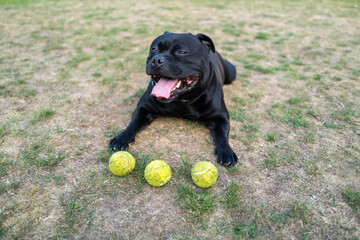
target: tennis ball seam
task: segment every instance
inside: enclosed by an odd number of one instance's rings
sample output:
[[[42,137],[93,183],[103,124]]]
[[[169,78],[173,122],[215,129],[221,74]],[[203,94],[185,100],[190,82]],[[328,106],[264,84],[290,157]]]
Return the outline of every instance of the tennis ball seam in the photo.
[[[211,162],[201,161],[200,161],[193,166],[191,175],[193,181],[198,187],[207,188],[211,186],[216,182],[218,177],[218,173],[216,168]]]
[[[210,170],[210,165],[211,167],[210,163],[209,163],[206,169],[201,172],[197,172],[192,174],[194,175],[201,174],[205,173]]]
[[[171,176],[170,174],[162,183],[161,182],[159,186],[163,186],[166,182],[167,184],[167,182]]]
[[[161,161],[157,161],[156,163],[151,170],[147,173],[144,175],[146,176],[152,172],[160,162]]]

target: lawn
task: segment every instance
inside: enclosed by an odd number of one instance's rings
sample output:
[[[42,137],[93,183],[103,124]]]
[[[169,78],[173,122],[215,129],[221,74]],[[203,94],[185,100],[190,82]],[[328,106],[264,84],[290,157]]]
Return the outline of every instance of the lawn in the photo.
[[[201,0],[169,1],[95,1],[0,0],[0,238],[11,239],[284,239],[360,239],[360,2],[356,0],[303,0],[263,0],[221,1]],[[213,140],[207,128],[198,122],[172,118],[159,118],[137,135],[136,142],[127,149],[136,159],[135,170],[125,177],[117,177],[108,170],[108,141],[127,126],[138,101],[147,86],[149,78],[145,73],[145,64],[150,42],[165,31],[203,33],[212,38],[218,51],[236,66],[239,75],[233,83],[224,87],[225,101],[230,113],[230,144],[239,157],[239,162],[234,168],[226,168],[216,163]],[[172,170],[172,179],[164,187],[156,188],[148,185],[142,176],[146,163],[156,159],[166,160]],[[219,179],[210,189],[201,189],[192,184],[190,172],[195,162],[211,161],[218,169]]]

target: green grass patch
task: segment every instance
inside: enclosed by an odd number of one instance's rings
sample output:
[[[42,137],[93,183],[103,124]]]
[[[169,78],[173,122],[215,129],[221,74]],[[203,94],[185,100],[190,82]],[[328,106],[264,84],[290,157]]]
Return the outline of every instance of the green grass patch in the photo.
[[[313,78],[313,79],[318,81],[322,79],[323,77],[323,75],[322,74],[318,74],[318,73],[314,75]]]
[[[242,197],[240,193],[241,187],[241,186],[237,184],[232,182],[228,188],[227,189],[224,197],[222,201],[223,202],[224,202],[227,209],[236,209],[240,210],[240,209],[242,206]]]
[[[290,97],[287,101],[287,103],[291,105],[295,105],[297,106],[305,102],[308,102],[310,99],[311,98],[307,95],[297,95],[293,97]]]
[[[313,130],[311,131],[305,131],[302,133],[300,134],[303,136],[304,140],[304,142],[308,144],[312,144],[316,143],[316,136],[317,136],[315,131]]]
[[[38,140],[32,141],[27,145],[20,151],[21,157],[25,164],[26,168],[33,167],[43,167],[51,169],[55,167],[66,157],[66,153],[62,152],[55,151],[52,147],[47,145],[47,141],[46,139],[44,140]]]
[[[226,168],[227,172],[232,175],[236,175],[240,173],[241,173],[241,169],[237,166],[234,166],[230,168]],[[241,163],[242,162],[238,163],[241,164]]]
[[[135,28],[135,33],[138,34],[147,34],[148,32],[148,26],[144,25],[140,25]]]
[[[245,98],[237,96],[232,96],[231,99],[237,105],[238,109],[242,109],[238,107],[245,106],[249,106],[254,103],[258,102],[263,96],[263,94],[259,93],[249,93],[248,96],[250,97],[246,98]]]
[[[35,96],[38,92],[35,88],[31,88],[25,85],[25,81],[24,84],[20,84],[20,85],[9,83],[11,84],[5,84],[1,85],[0,83],[0,97],[16,97],[25,99],[28,98]],[[21,86],[19,87],[12,87],[14,86]]]
[[[48,53],[55,50],[61,50],[65,49],[64,44],[63,46],[65,39],[63,38],[50,38],[52,39],[48,39],[48,40],[45,47],[43,48],[43,52],[46,53]]]
[[[176,174],[178,177],[183,176],[187,180],[192,181],[191,173],[192,167],[192,166],[189,162],[190,158],[188,156],[184,156],[183,158],[182,156],[182,166],[177,170]]]
[[[5,237],[6,233],[7,235],[8,229],[4,224],[4,223],[6,219],[6,217],[4,213],[2,212],[0,212],[0,235],[1,239],[3,237]]]
[[[5,138],[5,135],[9,134],[8,133],[8,124],[4,122],[0,122],[0,146],[5,140],[4,136]],[[1,160],[1,156],[0,154],[0,158]]]
[[[56,237],[59,238],[71,238],[81,226],[86,226],[90,229],[93,216],[91,211],[89,209],[89,201],[87,197],[79,193],[71,193],[67,194],[63,194],[60,198],[60,204],[63,210],[63,222],[57,226],[57,230]]]
[[[296,201],[290,206],[288,213],[288,214],[291,218],[300,220],[305,224],[307,224],[311,222],[313,214],[312,212],[309,208],[304,202]]]
[[[155,159],[151,156],[146,154],[140,154],[136,152],[134,153],[132,153],[135,159],[136,159],[136,163],[134,169],[132,173],[132,175],[134,175],[137,180],[138,185],[139,184],[141,184],[145,183],[144,174],[145,169],[148,164]]]
[[[267,33],[263,32],[260,32],[256,34],[255,39],[264,40],[268,40],[270,37],[271,36]]]
[[[248,133],[254,133],[259,132],[259,126],[257,125],[252,124],[248,123],[244,123],[243,126],[244,127],[240,130]]]
[[[125,103],[129,103],[133,104],[137,102],[138,102],[141,97],[145,93],[146,89],[142,88],[139,89],[132,95],[127,98],[126,98],[122,101]]]
[[[295,114],[297,115],[289,116],[285,116],[284,115],[283,120],[291,125],[296,128],[303,127],[307,127],[309,124],[307,120],[305,120],[303,115],[301,114]]]
[[[244,106],[248,105],[248,100],[247,100],[244,98],[237,96],[233,96],[232,95],[231,100],[239,106]]]
[[[303,165],[306,173],[311,176],[317,177],[321,175],[321,172],[317,162],[315,162],[317,161],[312,159],[309,159],[305,160]]]
[[[268,157],[264,160],[264,164],[266,168],[270,169],[274,169],[280,166],[278,154],[273,150],[272,149],[267,153]]]
[[[252,59],[256,61],[263,59],[266,59],[266,56],[261,54],[255,53],[251,53],[247,55],[247,57]]]
[[[278,138],[278,134],[274,132],[270,131],[268,132],[267,132],[265,137],[266,141],[271,142],[275,142]]]
[[[268,112],[272,118],[276,119],[280,119],[287,123],[296,128],[303,127],[308,127],[309,123],[305,116],[303,112],[302,106],[294,106],[292,105],[288,106],[283,104],[277,103],[276,102],[268,111]],[[298,100],[294,101],[297,102]]]
[[[240,35],[244,34],[244,31],[242,29],[238,29],[236,26],[232,25],[225,25],[222,30],[223,32],[223,33],[237,37],[242,36]]]
[[[0,187],[0,193],[4,194],[8,192],[9,191],[19,189],[21,185],[21,182],[17,180],[11,180],[11,182],[5,184],[1,184]]]
[[[323,124],[326,128],[334,129],[337,129],[341,127],[341,125],[333,121],[328,121]]]
[[[244,68],[247,69],[252,70],[265,74],[272,74],[276,72],[277,70],[277,68],[275,67],[263,67],[263,66],[252,63],[245,61],[244,62]]]
[[[37,95],[38,91],[34,88],[25,87],[21,87],[20,90],[15,93],[14,96],[21,98],[27,98],[32,97],[36,95]]]
[[[91,56],[87,54],[82,53],[77,56],[73,57],[72,59],[67,62],[67,66],[71,68],[75,68],[78,67],[79,64],[83,62],[91,59]]]
[[[108,146],[105,146],[104,150],[100,151],[96,153],[96,159],[101,162],[106,163],[108,163],[111,156],[113,152],[112,152]],[[114,134],[113,136],[115,136]]]
[[[282,226],[288,224],[290,221],[290,217],[288,213],[288,212],[284,211],[286,212],[271,212],[268,218],[269,221],[273,223],[278,224]]]
[[[113,88],[117,86],[118,82],[118,81],[117,77],[116,79],[114,75],[110,75],[110,76],[105,77],[101,80],[101,84],[102,84],[109,87]]]
[[[233,228],[233,233],[236,238],[245,239],[254,239],[258,237],[260,232],[259,226],[258,225],[255,221],[251,220],[242,222],[238,223],[235,223],[235,225]]]
[[[50,119],[56,114],[56,111],[52,109],[48,108],[40,108],[39,110],[35,111],[31,120],[30,119],[30,124],[33,125],[37,124],[36,123]]]
[[[9,168],[13,165],[13,161],[11,161],[11,159],[10,155],[3,152],[0,152],[0,177],[1,177],[7,174]]]
[[[41,0],[0,0],[0,4],[27,4],[39,2]]]
[[[94,72],[92,75],[92,76],[97,78],[102,76],[102,73],[100,72]]]
[[[360,215],[360,189],[356,190],[353,189],[349,187],[347,189],[342,192],[345,202],[355,211]]]
[[[291,60],[291,64],[298,66],[302,66],[305,65],[302,60],[301,57],[297,56],[292,62]]]
[[[249,93],[249,95],[248,93],[249,97],[256,100],[260,100],[264,95],[261,93]]]
[[[229,112],[230,116],[230,119],[235,121],[242,122],[243,122],[248,119],[248,116],[246,114],[246,110],[242,108],[238,108],[234,110],[230,110]]]
[[[211,214],[215,209],[216,204],[217,200],[217,196],[213,194],[207,190],[195,190],[193,186],[187,185],[185,186],[179,186],[177,189],[177,200],[184,209],[188,210],[192,217],[197,219],[201,219],[205,216]]]
[[[107,130],[104,134],[104,136],[108,137],[109,138],[115,137],[115,136],[119,134],[124,130],[122,129],[109,129],[111,130]]]
[[[354,108],[350,107],[344,107],[344,108],[336,110],[333,112],[332,112],[331,116],[332,118],[337,120],[341,120],[349,124],[355,124],[357,117],[358,119],[359,113],[356,112]]]

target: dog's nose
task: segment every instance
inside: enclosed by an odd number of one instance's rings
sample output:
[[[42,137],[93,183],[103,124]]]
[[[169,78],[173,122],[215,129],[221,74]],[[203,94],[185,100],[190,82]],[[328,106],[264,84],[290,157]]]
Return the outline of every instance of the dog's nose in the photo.
[[[160,67],[164,64],[165,60],[166,59],[162,56],[156,55],[158,56],[154,56],[151,60],[151,63],[152,67],[156,67],[156,68]]]

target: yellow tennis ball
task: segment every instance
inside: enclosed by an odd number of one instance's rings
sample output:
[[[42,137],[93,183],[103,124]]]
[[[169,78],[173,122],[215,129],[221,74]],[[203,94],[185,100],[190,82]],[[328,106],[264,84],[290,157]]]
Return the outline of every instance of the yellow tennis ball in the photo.
[[[135,165],[135,160],[133,156],[128,152],[124,151],[118,151],[113,154],[110,158],[109,163],[109,168],[112,173],[118,176],[123,176],[129,173],[134,169]]]
[[[192,179],[194,183],[198,186],[203,188],[207,188],[211,186],[217,181],[218,173],[217,169],[212,163],[204,161],[200,161],[193,166],[191,173]]]
[[[164,161],[158,160],[154,160],[147,165],[144,172],[144,176],[146,180],[150,185],[155,186],[162,186],[166,184],[170,180],[171,176],[171,170],[169,166]]]

